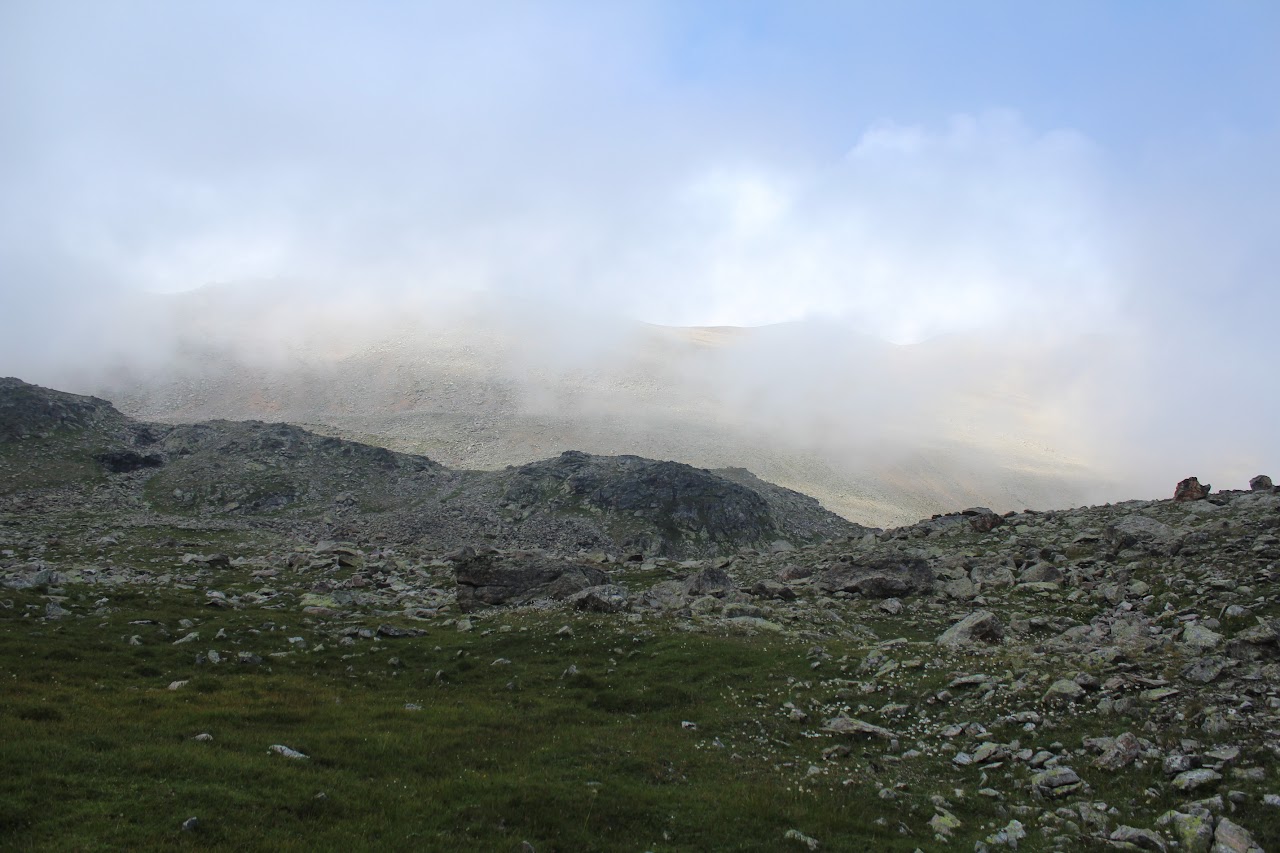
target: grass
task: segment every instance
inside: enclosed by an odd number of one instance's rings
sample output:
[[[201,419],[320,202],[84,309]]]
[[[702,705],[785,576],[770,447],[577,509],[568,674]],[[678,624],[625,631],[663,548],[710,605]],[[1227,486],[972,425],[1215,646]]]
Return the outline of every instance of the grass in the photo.
[[[42,598],[21,592],[0,617],[0,731],[0,837],[16,849],[331,849],[354,846],[393,849],[515,849],[523,839],[543,850],[776,850],[791,827],[823,839],[825,849],[911,849],[920,844],[872,821],[894,808],[869,809],[865,786],[803,788],[767,761],[748,757],[744,737],[760,714],[745,695],[778,691],[806,670],[802,648],[781,641],[652,632],[600,619],[577,619],[574,638],[555,637],[560,621],[535,614],[511,618],[512,630],[464,634],[440,625],[418,638],[336,644],[331,626],[273,613],[199,609],[193,592],[154,590],[135,596],[116,590],[106,613],[46,624],[24,614]],[[195,654],[208,648],[255,651],[266,659],[261,666],[195,664]],[[95,591],[68,589],[67,606],[80,613],[91,606]],[[311,759],[295,762],[267,752],[277,742],[302,751]],[[309,650],[278,657],[292,636],[303,636]],[[189,618],[202,640],[175,647]],[[179,830],[192,815],[200,819],[195,832]],[[570,662],[580,674],[564,676]]]

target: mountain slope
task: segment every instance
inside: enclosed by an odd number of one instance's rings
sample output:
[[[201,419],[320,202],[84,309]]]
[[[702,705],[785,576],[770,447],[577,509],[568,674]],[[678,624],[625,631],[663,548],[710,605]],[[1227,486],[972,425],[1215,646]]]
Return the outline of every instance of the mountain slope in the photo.
[[[108,476],[156,513],[278,528],[292,525],[321,534],[390,542],[427,542],[441,550],[482,540],[513,547],[621,550],[668,556],[708,555],[785,540],[801,543],[860,534],[864,529],[822,509],[818,502],[737,472],[730,477],[678,463],[567,452],[556,458],[491,472],[451,470],[427,458],[321,435],[284,423],[210,421],[197,424],[143,424],[124,417],[105,401],[57,392],[9,379],[0,384],[0,494],[39,491],[42,486],[97,482]]]

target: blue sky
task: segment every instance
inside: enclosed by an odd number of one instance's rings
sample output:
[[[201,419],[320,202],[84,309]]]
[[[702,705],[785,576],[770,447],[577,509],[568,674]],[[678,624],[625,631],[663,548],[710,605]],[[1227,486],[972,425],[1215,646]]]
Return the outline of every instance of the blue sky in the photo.
[[[1279,140],[1280,6],[1264,2],[713,2],[621,3],[49,2],[0,6],[0,185],[0,295],[13,315],[38,319],[121,292],[185,290],[213,282],[291,281],[324,293],[496,293],[673,323],[763,323],[821,316],[900,342],[1049,321],[1066,332],[1110,331],[1152,321],[1209,323],[1224,330],[1273,307]]]

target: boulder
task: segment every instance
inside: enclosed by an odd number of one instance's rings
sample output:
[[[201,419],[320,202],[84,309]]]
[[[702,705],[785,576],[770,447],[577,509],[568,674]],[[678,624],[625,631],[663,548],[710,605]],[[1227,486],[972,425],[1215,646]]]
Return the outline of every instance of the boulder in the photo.
[[[823,572],[818,581],[819,588],[827,592],[840,592],[859,593],[870,598],[887,598],[931,591],[935,579],[926,561],[918,558],[899,557],[856,563],[851,561],[839,563]]]
[[[1271,491],[1273,488],[1273,483],[1270,476],[1259,474],[1249,480],[1250,489],[1254,491]]]
[[[1118,827],[1110,833],[1109,840],[1122,849],[1134,849],[1163,852],[1168,849],[1165,841],[1161,836],[1150,830],[1123,825]]]
[[[1241,826],[1222,816],[1218,821],[1214,835],[1214,850],[1223,853],[1262,853],[1263,848],[1255,842],[1250,833]]]
[[[1094,766],[1100,769],[1111,771],[1117,771],[1133,763],[1140,751],[1140,746],[1137,737],[1131,732],[1125,732],[1115,738],[1110,747],[1094,761]]]
[[[1224,639],[1223,635],[1193,622],[1185,625],[1180,639],[1181,643],[1191,650],[1202,653],[1214,650],[1223,643]]]
[[[811,566],[791,564],[785,567],[778,572],[778,579],[784,582],[798,580],[810,577],[814,574],[814,570]]]
[[[1019,583],[1062,583],[1064,576],[1060,569],[1050,563],[1044,562],[1039,562],[1024,569],[1019,578]]]
[[[1124,517],[1108,525],[1105,530],[1106,539],[1118,549],[1141,548],[1155,554],[1168,555],[1177,550],[1179,539],[1177,532],[1171,527],[1145,515],[1133,514]]]
[[[1003,625],[995,614],[989,611],[982,610],[969,614],[937,638],[937,644],[946,647],[957,648],[973,644],[979,641],[990,643],[999,643],[1003,636]]]
[[[750,593],[755,596],[761,598],[781,600],[793,600],[797,598],[797,593],[790,587],[776,581],[766,579],[759,581],[751,587]]]
[[[690,599],[708,595],[722,597],[734,591],[735,586],[732,578],[723,569],[713,567],[704,569],[690,576],[684,583],[684,592]]]
[[[1032,777],[1031,783],[1034,791],[1041,796],[1046,798],[1055,799],[1077,794],[1083,790],[1084,784],[1076,772],[1070,768],[1059,766],[1039,773]]]
[[[457,588],[457,601],[460,609],[466,612],[489,606],[525,604],[538,599],[562,600],[577,592],[607,583],[607,574],[596,565],[583,562],[571,562],[533,555],[508,560],[497,554],[492,553],[460,559],[454,566]]]
[[[1195,476],[1182,480],[1176,485],[1173,500],[1180,502],[1200,500],[1207,498],[1211,490],[1211,485],[1207,484],[1202,485]]]
[[[969,515],[968,521],[974,531],[983,534],[988,533],[1005,522],[1003,517],[989,510]]]
[[[598,586],[593,586],[570,595],[566,601],[577,610],[600,613],[615,613],[622,612],[628,609],[630,603],[629,594],[625,587],[614,584],[606,584]]]
[[[822,727],[822,731],[837,734],[870,735],[888,740],[897,737],[895,733],[882,727],[854,718],[845,715],[841,715],[825,721]]]

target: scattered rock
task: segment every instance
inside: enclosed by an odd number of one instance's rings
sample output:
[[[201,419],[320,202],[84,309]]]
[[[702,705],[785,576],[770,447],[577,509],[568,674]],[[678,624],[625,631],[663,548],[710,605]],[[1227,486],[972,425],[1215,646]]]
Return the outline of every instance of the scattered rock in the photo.
[[[298,760],[310,757],[302,753],[287,746],[279,744],[274,744],[269,747],[269,752],[277,754],[289,759]]]

